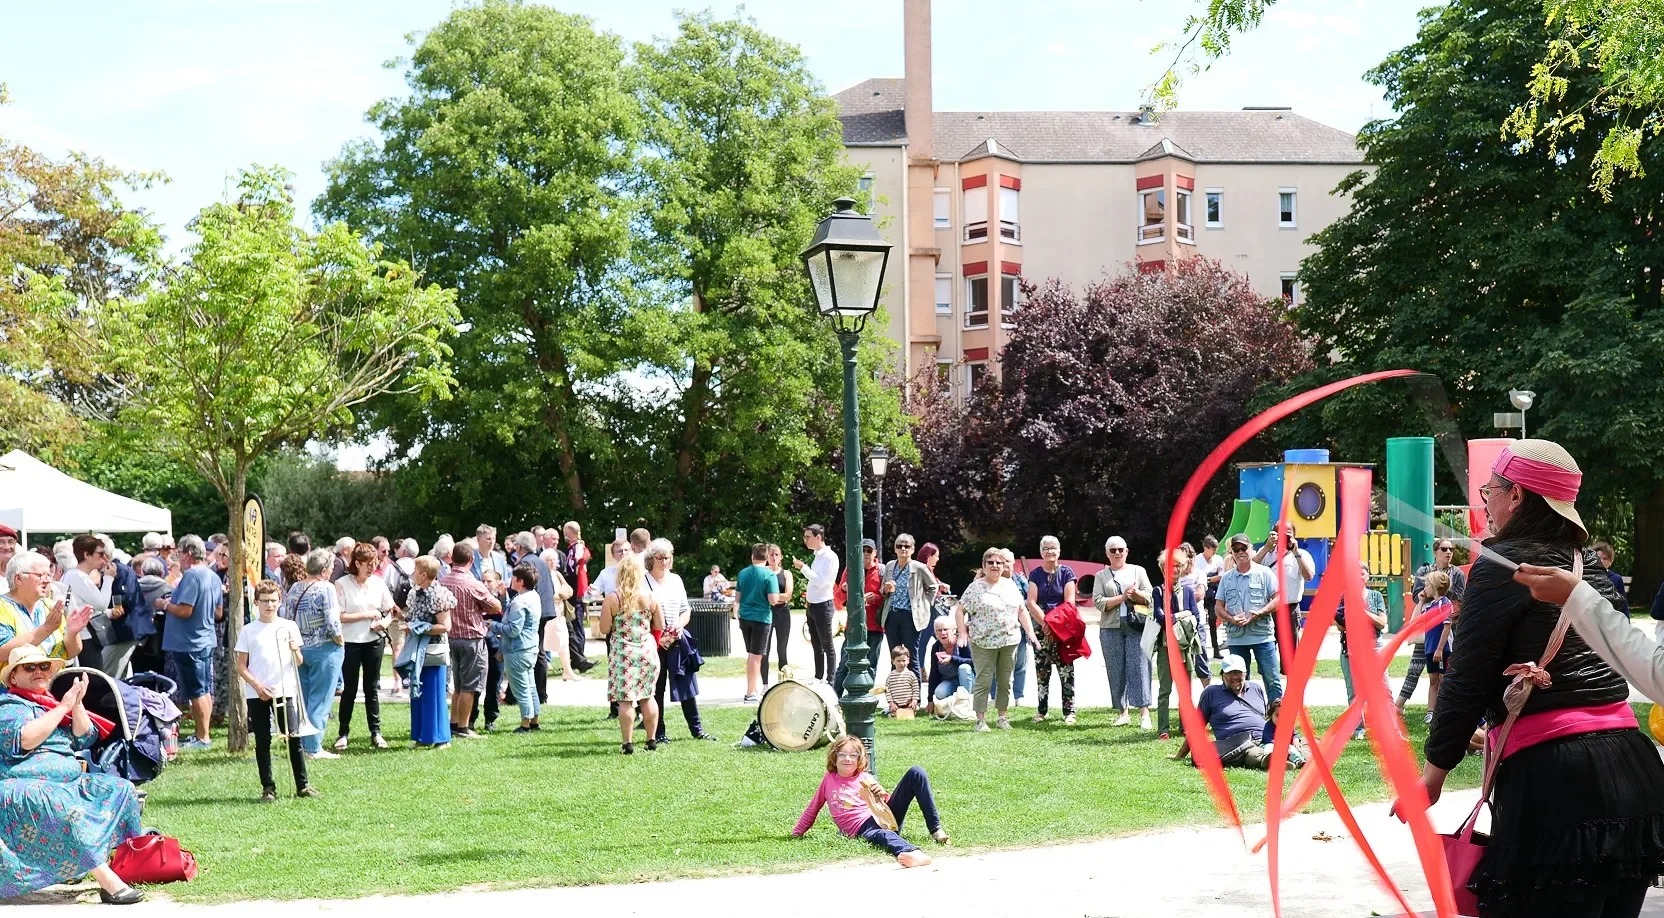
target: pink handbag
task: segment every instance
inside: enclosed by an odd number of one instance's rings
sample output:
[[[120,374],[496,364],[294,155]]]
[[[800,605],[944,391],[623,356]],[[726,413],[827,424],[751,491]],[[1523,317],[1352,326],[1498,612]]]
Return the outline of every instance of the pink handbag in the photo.
[[[1479,914],[1477,896],[1467,888],[1472,876],[1484,854],[1488,837],[1481,834],[1475,842],[1475,826],[1481,809],[1489,801],[1494,775],[1513,725],[1534,687],[1548,687],[1550,679],[1545,669],[1559,650],[1571,621],[1563,610],[1539,662],[1515,664],[1504,669],[1504,675],[1513,675],[1514,679],[1504,692],[1504,704],[1509,713],[1495,733],[1486,737],[1481,797],[1456,833],[1441,836],[1458,914],[1478,918]],[[1583,572],[1582,558],[1579,553],[1574,560],[1572,571],[1581,580]]]

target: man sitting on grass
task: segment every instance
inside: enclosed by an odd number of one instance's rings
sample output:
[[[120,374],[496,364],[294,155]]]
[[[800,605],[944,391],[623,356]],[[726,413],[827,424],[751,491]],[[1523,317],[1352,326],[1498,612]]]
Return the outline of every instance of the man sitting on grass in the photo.
[[[1213,733],[1215,746],[1223,766],[1268,770],[1272,747],[1265,739],[1269,737],[1268,728],[1275,722],[1262,685],[1246,680],[1246,664],[1240,656],[1231,654],[1225,657],[1222,674],[1223,684],[1210,685],[1204,689],[1198,702],[1199,711]],[[1182,761],[1189,757],[1190,745],[1188,736],[1171,759]],[[1304,765],[1304,757],[1291,747],[1290,762],[1297,767]]]

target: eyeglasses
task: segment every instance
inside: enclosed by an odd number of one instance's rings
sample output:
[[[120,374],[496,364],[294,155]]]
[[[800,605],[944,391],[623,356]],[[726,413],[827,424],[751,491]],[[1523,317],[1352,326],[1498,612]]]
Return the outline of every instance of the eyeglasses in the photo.
[[[38,662],[34,663],[19,664],[16,668],[20,671],[26,673],[43,673],[48,672],[53,668],[54,664],[50,662]]]
[[[909,543],[898,543],[894,546],[896,550],[911,550],[914,546]]]
[[[1454,549],[1453,546],[1439,546],[1434,550],[1441,552],[1453,552]]]
[[[1488,484],[1480,487],[1479,491],[1482,501],[1488,503],[1492,495],[1502,490],[1506,490],[1513,487],[1514,483],[1503,480],[1501,484],[1495,485]]]
[[[1125,548],[1109,548],[1107,553],[1114,554],[1123,554],[1128,550]]]
[[[847,752],[840,752],[836,754],[836,759],[839,761],[859,761],[860,756],[859,753]]]

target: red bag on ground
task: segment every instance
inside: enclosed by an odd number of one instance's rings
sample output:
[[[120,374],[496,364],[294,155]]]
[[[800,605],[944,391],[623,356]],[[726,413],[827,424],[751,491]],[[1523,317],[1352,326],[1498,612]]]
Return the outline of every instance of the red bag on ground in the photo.
[[[109,861],[110,869],[127,884],[154,884],[194,880],[198,870],[194,854],[182,848],[178,839],[152,832],[126,840],[114,851]]]

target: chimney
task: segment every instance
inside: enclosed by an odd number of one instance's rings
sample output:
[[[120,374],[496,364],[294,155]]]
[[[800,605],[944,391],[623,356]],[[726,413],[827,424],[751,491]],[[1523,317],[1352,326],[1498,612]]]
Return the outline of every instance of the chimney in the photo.
[[[904,0],[904,116],[910,158],[933,159],[933,102],[931,80],[931,0]]]

